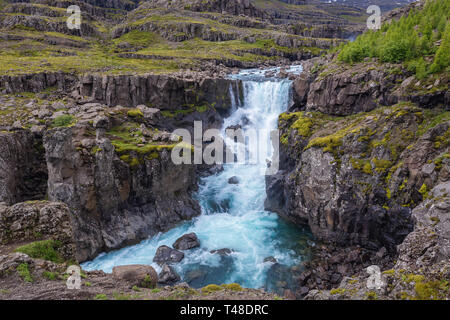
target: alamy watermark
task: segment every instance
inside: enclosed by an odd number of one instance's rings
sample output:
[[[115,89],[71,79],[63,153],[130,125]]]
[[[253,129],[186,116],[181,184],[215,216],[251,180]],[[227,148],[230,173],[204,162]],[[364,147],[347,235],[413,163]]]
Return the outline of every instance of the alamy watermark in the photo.
[[[67,13],[70,14],[66,22],[67,26],[70,30],[78,29],[78,31],[81,27],[81,11],[79,6],[75,5],[72,5],[67,8]]]
[[[194,135],[193,140],[189,130],[180,128],[174,131],[173,135],[180,137],[180,142],[172,149],[171,158],[174,164],[225,164],[229,163],[244,164],[265,164],[261,166],[261,174],[268,175],[272,175],[278,173],[279,163],[279,130],[257,129],[248,129],[246,130],[229,128],[225,130],[225,138],[220,130],[216,129],[209,129],[202,132],[202,121],[194,121]]]
[[[385,286],[385,282],[383,281],[381,271],[378,265],[373,265],[368,267],[367,267],[366,271],[369,275],[369,276],[366,283],[367,288],[371,290],[380,290]]]
[[[69,276],[66,282],[66,287],[71,290],[76,289],[78,290],[81,289],[81,270],[80,266],[72,265],[67,268],[66,273],[70,275]]]
[[[366,13],[371,14],[367,19],[367,28],[373,30],[379,30],[381,27],[381,10],[379,6],[375,5],[370,5],[367,9]]]

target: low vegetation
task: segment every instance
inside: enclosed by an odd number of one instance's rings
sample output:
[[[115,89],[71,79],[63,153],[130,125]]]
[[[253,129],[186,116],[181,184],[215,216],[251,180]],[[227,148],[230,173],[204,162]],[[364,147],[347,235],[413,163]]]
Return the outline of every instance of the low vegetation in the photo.
[[[51,261],[57,263],[62,263],[64,260],[58,250],[61,246],[61,244],[58,240],[46,240],[34,242],[17,248],[14,252],[19,252],[24,253],[28,255],[33,258],[37,258],[46,260]]]

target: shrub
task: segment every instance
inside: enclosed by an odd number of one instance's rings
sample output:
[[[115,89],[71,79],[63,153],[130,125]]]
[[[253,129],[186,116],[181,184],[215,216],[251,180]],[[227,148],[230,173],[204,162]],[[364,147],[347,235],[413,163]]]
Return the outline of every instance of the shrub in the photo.
[[[21,263],[23,264],[18,265],[16,269],[16,270],[22,279],[26,282],[33,282],[33,279],[30,272],[29,267],[27,263]]]
[[[74,123],[75,121],[75,117],[71,115],[63,115],[56,117],[53,122],[53,126],[58,127],[66,127]]]
[[[43,276],[49,280],[56,280],[57,276],[57,274],[52,272],[46,271],[44,271],[43,274]]]
[[[33,258],[43,259],[57,263],[62,263],[64,260],[58,251],[61,245],[59,241],[54,240],[46,240],[34,242],[17,248],[14,252],[21,252],[26,254]]]
[[[384,62],[398,63],[403,62],[409,62],[409,68],[414,70],[418,78],[422,78],[429,74],[444,71],[450,66],[450,28],[449,24],[450,12],[450,0],[435,0],[427,2],[422,10],[413,9],[409,14],[382,26],[380,30],[374,31],[370,30],[357,38],[354,42],[348,43],[342,47],[338,56],[339,60],[349,63],[359,62],[368,57],[375,57]],[[434,55],[434,60],[432,64],[427,65],[422,57],[430,55]],[[434,43],[441,40],[441,44],[438,48]]]

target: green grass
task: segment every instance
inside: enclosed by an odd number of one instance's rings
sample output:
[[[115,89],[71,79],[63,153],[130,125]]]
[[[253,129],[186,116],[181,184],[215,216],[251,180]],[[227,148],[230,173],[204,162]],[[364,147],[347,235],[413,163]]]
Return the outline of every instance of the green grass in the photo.
[[[65,262],[58,250],[62,244],[56,240],[42,240],[44,241],[39,241],[28,244],[17,248],[14,252],[19,252],[24,253],[28,255],[33,258],[37,258],[46,260],[51,261],[56,263],[60,263]]]
[[[17,266],[16,270],[21,278],[26,282],[33,282],[33,279],[29,269],[29,265],[26,263],[22,263]]]
[[[57,274],[53,272],[45,271],[43,272],[43,276],[49,280],[52,280],[53,281],[57,279]]]
[[[75,123],[76,122],[76,118],[74,116],[70,115],[63,115],[56,117],[53,121],[53,126],[56,127],[67,127]]]

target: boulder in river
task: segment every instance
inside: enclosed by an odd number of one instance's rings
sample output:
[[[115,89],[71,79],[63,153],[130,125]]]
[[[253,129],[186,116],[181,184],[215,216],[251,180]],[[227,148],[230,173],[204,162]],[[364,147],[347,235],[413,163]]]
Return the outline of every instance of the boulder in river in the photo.
[[[266,262],[277,263],[276,257],[275,259],[273,256],[268,256],[270,257],[266,257],[263,261],[264,263]]]
[[[177,282],[181,279],[177,272],[176,272],[174,268],[166,264],[164,264],[160,273],[158,283],[163,284],[172,284]]]
[[[180,250],[188,250],[200,246],[200,243],[196,234],[194,233],[190,233],[184,235],[176,240],[173,245],[174,248]]]
[[[219,254],[221,256],[227,256],[229,255],[234,251],[228,248],[221,248],[223,249],[218,249],[210,251],[211,254]]]
[[[112,273],[114,278],[125,280],[129,282],[133,286],[135,285],[140,287],[151,288],[155,287],[158,280],[158,276],[156,272],[153,267],[146,265],[124,265],[114,267]]]
[[[181,261],[184,257],[184,253],[177,250],[169,247],[165,245],[161,245],[163,246],[158,247],[154,259],[152,260],[160,265],[162,265],[166,263],[177,263]]]
[[[232,176],[234,177],[229,178],[228,183],[231,184],[239,184],[240,180],[237,176]]]

